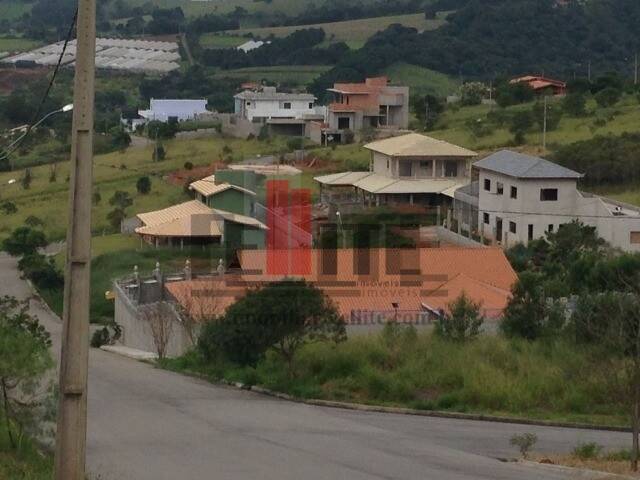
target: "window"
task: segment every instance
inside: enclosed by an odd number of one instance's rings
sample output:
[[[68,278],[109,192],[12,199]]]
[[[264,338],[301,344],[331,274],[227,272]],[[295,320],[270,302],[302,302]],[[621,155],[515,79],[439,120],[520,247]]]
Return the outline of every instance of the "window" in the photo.
[[[490,192],[491,190],[491,180],[489,179],[485,179],[484,182],[484,190]]]
[[[433,167],[432,161],[428,160],[422,160],[424,161],[420,161],[420,168],[424,170],[432,171]]]
[[[290,102],[286,102],[283,104],[283,108],[286,110],[290,110],[292,108],[292,104]]]
[[[635,245],[640,244],[640,232],[630,232],[630,243]]]
[[[309,109],[313,109],[314,107],[314,103],[309,103]]]
[[[557,201],[558,199],[558,189],[548,188],[546,189],[541,189],[540,192],[540,200],[543,201]]]
[[[496,194],[499,195],[503,195],[504,191],[504,186],[501,182],[497,182],[496,187]]]
[[[407,160],[401,160],[399,163],[399,176],[402,177],[411,177],[412,175],[412,162]]]
[[[515,222],[509,222],[509,231],[514,234],[518,233],[517,232],[517,226]]]
[[[510,192],[510,197],[513,199],[517,199],[518,195],[518,191],[517,187],[513,186],[511,186]]]
[[[484,224],[490,224],[490,215],[489,213],[485,213],[484,212],[483,217]]]
[[[389,170],[390,166],[390,160],[388,159],[387,158],[386,165],[387,170]]]
[[[528,241],[532,241],[534,236],[534,226],[533,224],[529,224],[528,227]]]
[[[548,227],[547,231],[550,233],[553,233],[554,231],[554,226],[553,224],[549,224]]]
[[[456,161],[448,161],[446,162],[445,163],[445,177],[457,177],[458,175],[458,162]]]
[[[338,128],[342,130],[351,128],[350,127],[350,121],[349,117],[339,117],[338,120]]]

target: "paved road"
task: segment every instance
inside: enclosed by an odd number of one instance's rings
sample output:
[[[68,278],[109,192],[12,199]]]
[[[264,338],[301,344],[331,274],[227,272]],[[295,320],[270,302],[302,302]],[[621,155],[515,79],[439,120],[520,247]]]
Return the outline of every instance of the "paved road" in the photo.
[[[512,434],[532,431],[539,436],[538,450],[544,452],[569,451],[580,441],[594,441],[615,448],[626,445],[627,436],[619,433],[586,431],[355,412],[301,405],[212,385],[103,352],[93,350],[90,357],[90,375],[88,457],[89,468],[104,480],[196,480],[205,479],[236,480],[320,480],[427,479],[442,480],[485,479],[551,480],[569,478],[565,474],[497,461],[497,457],[512,457],[514,452],[508,441]],[[26,284],[19,280],[13,259],[0,254],[0,293],[26,298],[30,293]],[[58,320],[33,300],[32,309],[58,338],[60,329]]]

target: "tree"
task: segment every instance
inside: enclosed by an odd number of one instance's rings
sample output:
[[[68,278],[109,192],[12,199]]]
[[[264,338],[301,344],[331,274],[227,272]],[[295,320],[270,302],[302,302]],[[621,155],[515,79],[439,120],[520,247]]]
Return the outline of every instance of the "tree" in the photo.
[[[506,107],[518,104],[529,102],[534,99],[535,93],[533,89],[526,83],[515,83],[505,82],[497,85],[495,99],[497,104],[502,107]]]
[[[220,351],[230,360],[243,365],[255,365],[264,355],[268,349],[273,348],[287,364],[289,374],[293,376],[293,363],[296,353],[300,347],[309,342],[322,341],[331,341],[340,342],[347,338],[344,321],[333,303],[321,290],[304,281],[284,280],[255,290],[249,291],[246,296],[228,308],[224,316],[219,321],[207,323],[199,340],[199,345],[206,358],[213,359]]]
[[[6,426],[11,447],[18,448],[25,433],[35,434],[45,414],[50,413],[48,408],[52,397],[49,383],[44,382],[44,375],[54,365],[48,350],[51,344],[49,335],[36,318],[28,314],[28,301],[20,302],[12,297],[0,297],[0,405]]]
[[[546,111],[546,125],[547,131],[553,131],[557,129],[560,123],[563,114],[562,110],[559,106],[551,104],[547,104]],[[532,108],[532,115],[541,130],[544,128],[545,120],[545,107],[543,102],[536,102]]]
[[[7,238],[2,243],[3,249],[11,255],[16,256],[27,255],[35,253],[37,249],[47,246],[47,240],[45,235],[42,231],[27,227],[19,227]]]
[[[116,191],[109,201],[109,204],[118,208],[124,210],[133,204],[133,200],[128,192],[122,191]]]
[[[23,188],[25,190],[29,189],[32,181],[32,175],[31,170],[30,168],[26,168],[23,176],[21,179],[21,184]]]
[[[512,119],[511,124],[509,128],[510,132],[514,134],[514,142],[519,145],[525,144],[525,134],[530,130],[533,125],[533,119],[530,111],[520,111],[515,113]]]
[[[629,285],[631,291],[602,293],[597,295],[586,295],[581,297],[572,319],[573,333],[577,342],[590,344],[594,355],[594,364],[602,367],[603,375],[610,386],[612,397],[617,399],[631,412],[632,434],[632,444],[631,467],[633,471],[638,471],[638,466],[640,447],[640,291],[637,280],[633,285]]]
[[[594,95],[594,98],[600,107],[604,108],[613,106],[619,101],[622,95],[622,90],[612,87],[608,87],[602,90],[601,90]]]
[[[444,110],[444,104],[436,97],[432,95],[427,95],[423,96],[416,96],[412,97],[412,107],[417,119],[424,125],[426,130],[430,130],[434,128],[439,117]]]
[[[485,96],[487,88],[483,83],[479,82],[470,82],[465,84],[460,88],[461,101],[462,105],[468,106],[481,104],[483,99]]]
[[[122,208],[116,207],[107,214],[107,219],[113,230],[120,233],[122,223],[126,218],[126,213]]]
[[[151,190],[151,181],[149,177],[147,176],[143,176],[138,179],[136,184],[136,188],[139,194],[145,195],[148,194]]]
[[[139,317],[143,322],[151,337],[158,356],[159,360],[163,360],[166,356],[168,347],[174,332],[174,324],[177,319],[175,312],[168,302],[159,302],[139,307]]]
[[[111,143],[114,148],[122,151],[129,147],[132,141],[130,136],[128,132],[121,126],[117,126],[109,130],[109,134],[111,135]]]
[[[442,312],[436,323],[435,330],[436,334],[445,339],[458,342],[463,342],[477,337],[484,322],[484,318],[481,313],[481,304],[473,302],[464,291],[459,297],[447,306],[449,312]]]
[[[560,306],[548,300],[544,287],[544,277],[538,273],[526,271],[520,274],[519,279],[512,290],[512,296],[505,310],[503,319],[500,325],[501,331],[508,337],[519,337],[528,340],[533,340],[552,336],[561,330],[565,323],[564,312]]]
[[[166,157],[166,151],[162,143],[160,142],[156,142],[152,156],[152,160],[156,162],[163,161]]]
[[[586,99],[584,95],[580,93],[570,93],[564,97],[562,104],[563,110],[569,115],[575,117],[580,117],[586,115]]]
[[[1,211],[7,215],[15,214],[18,210],[14,202],[9,201],[5,201],[1,203],[0,204],[0,211]]]

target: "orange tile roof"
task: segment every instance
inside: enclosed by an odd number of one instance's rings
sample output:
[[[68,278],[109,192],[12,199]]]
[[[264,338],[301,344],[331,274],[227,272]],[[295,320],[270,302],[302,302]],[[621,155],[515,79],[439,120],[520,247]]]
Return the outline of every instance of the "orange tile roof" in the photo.
[[[420,311],[428,307],[436,310],[444,308],[464,291],[475,301],[483,303],[483,307],[495,313],[501,312],[508,300],[510,289],[516,279],[516,275],[501,249],[493,248],[476,249],[466,248],[439,248],[431,249],[311,250],[307,265],[303,265],[304,254],[299,250],[283,251],[239,251],[239,260],[242,267],[242,275],[229,277],[231,282],[222,289],[219,281],[186,282],[186,288],[171,283],[167,288],[207,289],[232,300],[239,297],[244,289],[287,278],[301,278],[313,283],[323,290],[335,303],[348,322],[353,311],[392,311],[396,308],[401,311]],[[216,301],[224,309],[233,302]],[[225,290],[233,293],[225,295]]]

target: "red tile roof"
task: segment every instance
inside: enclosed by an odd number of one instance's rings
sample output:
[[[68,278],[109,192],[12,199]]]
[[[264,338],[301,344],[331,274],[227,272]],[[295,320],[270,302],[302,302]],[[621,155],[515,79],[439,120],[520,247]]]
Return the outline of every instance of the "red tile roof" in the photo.
[[[228,276],[221,280],[201,280],[168,284],[167,289],[190,311],[195,303],[199,309],[220,314],[238,298],[243,295],[246,288],[287,278],[301,278],[315,284],[331,297],[348,322],[353,311],[419,311],[429,308],[433,310],[444,309],[464,291],[474,301],[482,304],[488,316],[495,317],[500,315],[509,298],[511,287],[516,280],[516,275],[501,249],[440,248],[434,249],[309,250],[307,256],[303,250],[277,251],[239,251],[239,258],[243,273],[237,276]],[[193,298],[211,298],[193,302]],[[198,316],[198,309],[193,313]]]

